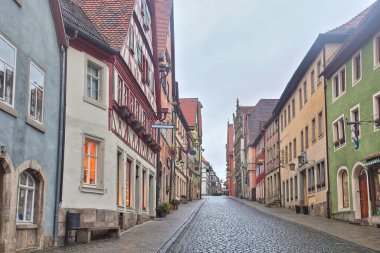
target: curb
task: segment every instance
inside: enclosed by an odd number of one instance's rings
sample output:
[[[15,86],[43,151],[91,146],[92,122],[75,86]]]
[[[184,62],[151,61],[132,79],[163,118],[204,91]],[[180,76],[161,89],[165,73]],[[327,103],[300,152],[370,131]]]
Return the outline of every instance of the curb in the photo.
[[[163,245],[157,253],[164,253],[169,252],[173,249],[175,248],[176,243],[181,237],[187,229],[194,219],[199,212],[201,208],[205,203],[208,199],[209,198],[205,198],[202,202],[198,204],[198,205],[194,210],[193,212],[185,222],[186,223],[182,224],[169,240]]]
[[[380,250],[378,249],[371,248],[365,245],[359,244],[352,241],[350,241],[347,239],[342,238],[335,235],[315,228],[295,221],[289,220],[283,217],[272,214],[259,209],[246,203],[242,200],[237,199],[233,198],[230,197],[230,199],[241,203],[247,206],[256,210],[257,211],[270,216],[298,225],[315,231],[323,234],[331,236],[339,240],[346,241],[351,243],[376,252],[380,252]]]

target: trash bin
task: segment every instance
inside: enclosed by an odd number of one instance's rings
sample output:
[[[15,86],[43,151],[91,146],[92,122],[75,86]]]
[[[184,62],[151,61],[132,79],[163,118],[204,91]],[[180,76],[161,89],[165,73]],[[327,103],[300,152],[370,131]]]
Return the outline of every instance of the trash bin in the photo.
[[[77,213],[67,212],[66,219],[66,226],[68,230],[75,229],[79,228],[80,226],[80,213]]]

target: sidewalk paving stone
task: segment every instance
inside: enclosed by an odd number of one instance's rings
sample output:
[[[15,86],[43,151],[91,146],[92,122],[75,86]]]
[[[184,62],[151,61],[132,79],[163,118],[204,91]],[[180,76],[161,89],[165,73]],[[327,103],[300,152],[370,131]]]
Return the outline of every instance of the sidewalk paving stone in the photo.
[[[87,244],[76,244],[71,246],[55,248],[39,251],[41,253],[49,252],[54,253],[68,252],[69,253],[99,253],[103,252],[112,253],[117,253],[121,252],[126,253],[156,253],[161,249],[192,216],[193,213],[201,206],[205,199],[197,200],[192,201],[187,204],[180,204],[179,209],[175,211],[173,211],[164,218],[157,218],[154,220],[146,222],[140,225],[135,226],[128,230],[122,233],[121,237],[117,239],[112,239],[94,240]]]

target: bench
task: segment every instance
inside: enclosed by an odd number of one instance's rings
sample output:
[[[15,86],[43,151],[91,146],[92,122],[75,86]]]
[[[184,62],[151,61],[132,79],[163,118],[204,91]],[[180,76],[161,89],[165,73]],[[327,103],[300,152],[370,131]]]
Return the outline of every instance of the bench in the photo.
[[[91,240],[91,236],[93,231],[98,230],[102,230],[107,231],[108,238],[119,238],[120,236],[120,228],[118,227],[92,227],[90,228],[79,228],[77,229],[76,242],[79,243],[89,243]]]

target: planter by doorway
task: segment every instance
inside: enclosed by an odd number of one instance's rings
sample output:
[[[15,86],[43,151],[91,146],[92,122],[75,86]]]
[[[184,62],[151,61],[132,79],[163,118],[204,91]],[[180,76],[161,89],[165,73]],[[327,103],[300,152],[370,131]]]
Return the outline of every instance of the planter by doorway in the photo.
[[[297,205],[295,206],[295,210],[297,214],[301,213],[301,206]]]
[[[304,215],[308,215],[309,213],[308,206],[302,206],[302,211]]]

